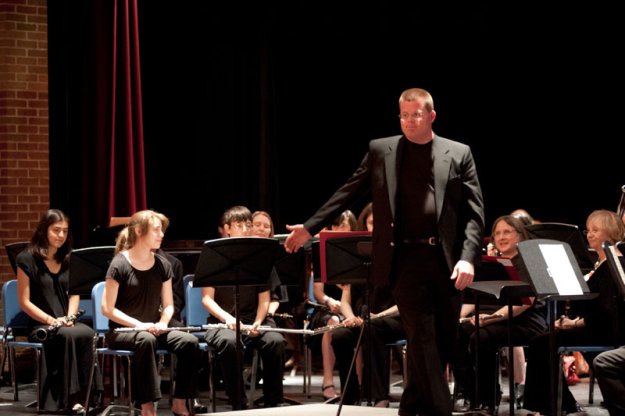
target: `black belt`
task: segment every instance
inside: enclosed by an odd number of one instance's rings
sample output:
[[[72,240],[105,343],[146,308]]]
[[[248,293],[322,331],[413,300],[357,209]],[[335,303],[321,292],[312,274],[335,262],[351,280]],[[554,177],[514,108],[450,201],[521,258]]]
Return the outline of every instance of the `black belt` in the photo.
[[[435,246],[439,244],[439,241],[437,237],[431,236],[433,237],[423,238],[405,238],[401,240],[402,243],[408,245],[426,245]]]

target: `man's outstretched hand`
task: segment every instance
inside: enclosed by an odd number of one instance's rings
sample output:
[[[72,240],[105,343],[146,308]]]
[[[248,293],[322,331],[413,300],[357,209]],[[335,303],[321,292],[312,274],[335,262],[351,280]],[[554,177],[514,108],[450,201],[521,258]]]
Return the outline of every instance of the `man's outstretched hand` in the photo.
[[[301,223],[296,225],[286,225],[287,230],[291,232],[285,241],[284,248],[289,253],[297,252],[312,236],[305,227]]]

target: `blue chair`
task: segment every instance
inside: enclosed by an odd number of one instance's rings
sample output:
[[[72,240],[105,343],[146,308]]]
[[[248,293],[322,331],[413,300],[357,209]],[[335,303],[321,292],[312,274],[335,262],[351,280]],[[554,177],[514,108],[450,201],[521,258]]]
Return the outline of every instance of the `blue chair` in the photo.
[[[2,288],[2,302],[3,308],[5,333],[3,337],[3,342],[9,357],[9,364],[14,392],[14,401],[19,401],[19,396],[15,365],[15,349],[21,348],[34,349],[36,356],[36,385],[37,397],[39,397],[40,389],[41,355],[43,352],[44,345],[39,342],[19,341],[15,339],[15,330],[21,330],[25,333],[28,323],[28,317],[21,309],[19,305],[17,290],[17,279],[6,281]],[[27,407],[35,405],[38,413],[40,410],[38,400],[27,404]]]
[[[118,397],[117,377],[119,372],[119,391],[122,400],[126,401],[127,405],[120,405],[114,404],[110,405],[103,411],[102,415],[106,415],[118,409],[128,409],[128,415],[134,415],[134,406],[132,392],[132,359],[136,353],[131,350],[112,348],[106,346],[102,347],[95,347],[94,362],[86,399],[89,400],[92,387],[94,371],[97,364],[97,356],[111,357],[113,364],[113,385],[114,389],[113,396]],[[102,303],[105,281],[96,283],[92,289],[91,298],[91,312],[93,323],[93,328],[96,333],[94,343],[99,339],[104,343],[104,335],[109,331],[109,319],[102,314]],[[125,359],[126,374],[122,371],[117,372],[117,360]],[[159,349],[155,352],[162,356],[170,352],[163,349]],[[124,395],[124,390],[127,390],[127,396]]]
[[[185,304],[185,308],[183,309],[186,325],[191,326],[201,326],[205,324],[209,315],[208,310],[202,305],[202,288],[193,288],[193,279],[194,275],[190,274],[183,277]],[[214,349],[204,342],[204,331],[192,333],[201,340],[198,344],[200,350],[207,353],[209,370],[210,371],[209,384],[211,399],[211,404],[212,412],[216,412],[216,383],[214,377],[216,367],[215,360],[215,354]]]

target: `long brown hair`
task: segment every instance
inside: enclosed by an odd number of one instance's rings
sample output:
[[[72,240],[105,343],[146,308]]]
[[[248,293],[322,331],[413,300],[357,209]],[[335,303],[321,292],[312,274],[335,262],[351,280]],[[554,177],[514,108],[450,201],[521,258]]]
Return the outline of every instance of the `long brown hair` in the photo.
[[[56,223],[64,221],[70,224],[69,218],[65,213],[58,209],[50,209],[45,213],[43,214],[31,238],[31,242],[28,250],[34,255],[43,259],[47,258],[49,245],[48,236],[48,230],[50,226]],[[72,249],[72,239],[71,234],[69,231],[65,243],[54,253],[54,260],[59,264],[66,262]]]
[[[139,235],[145,235],[148,231],[149,227],[154,221],[154,219],[159,219],[161,222],[163,232],[165,232],[169,224],[169,219],[164,215],[152,210],[142,210],[132,215],[128,225],[119,232],[116,242],[115,255],[121,251],[130,249],[136,244],[137,238],[137,234],[136,230],[139,230]]]

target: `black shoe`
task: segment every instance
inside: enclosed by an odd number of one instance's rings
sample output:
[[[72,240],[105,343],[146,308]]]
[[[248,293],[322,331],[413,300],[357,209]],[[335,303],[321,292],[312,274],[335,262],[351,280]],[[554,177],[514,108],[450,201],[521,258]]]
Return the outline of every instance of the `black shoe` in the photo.
[[[583,412],[586,410],[576,401],[574,405],[569,408],[565,409],[562,411],[562,415],[564,416],[568,414]]]

